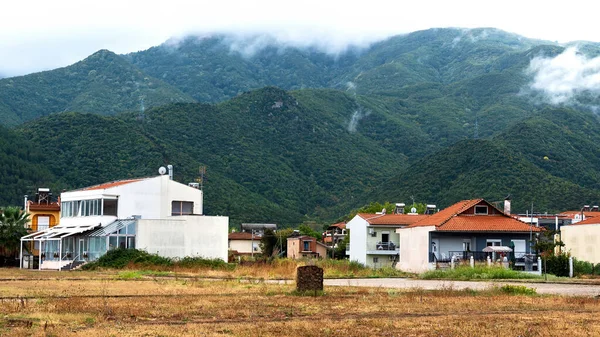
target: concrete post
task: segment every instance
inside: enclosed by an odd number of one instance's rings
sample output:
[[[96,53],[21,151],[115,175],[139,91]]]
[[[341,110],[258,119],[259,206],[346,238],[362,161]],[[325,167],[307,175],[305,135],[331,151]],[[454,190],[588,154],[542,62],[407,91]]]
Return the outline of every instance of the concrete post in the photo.
[[[470,258],[470,264],[471,268],[474,268],[474,258],[472,255]]]
[[[492,263],[491,259],[488,255],[486,258],[487,262],[487,266],[490,267]]]
[[[574,257],[569,257],[569,276],[571,279],[574,275],[573,258]]]
[[[20,269],[24,268],[23,267],[23,240],[20,240]]]
[[[41,239],[39,243],[38,258],[38,269],[41,270],[42,260],[43,246],[43,242]]]
[[[62,269],[62,239],[63,238],[59,239],[58,251],[59,259],[59,273]]]
[[[455,269],[455,257],[454,254],[451,258],[450,264],[451,262],[451,269]]]
[[[542,262],[541,257],[538,256],[537,264],[538,268],[538,275],[542,275]]]

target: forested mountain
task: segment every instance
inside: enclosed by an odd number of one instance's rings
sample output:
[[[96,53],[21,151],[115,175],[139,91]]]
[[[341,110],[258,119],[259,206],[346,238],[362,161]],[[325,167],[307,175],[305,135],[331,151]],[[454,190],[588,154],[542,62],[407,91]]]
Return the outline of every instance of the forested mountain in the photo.
[[[106,50],[101,50],[85,59],[68,67],[17,77],[0,79],[0,122],[5,125],[14,125],[43,116],[64,111],[80,111],[108,115],[127,110],[139,110],[145,107],[158,106],[173,102],[190,102],[194,100],[177,89],[149,76],[133,66],[122,57]]]
[[[43,150],[37,147],[20,134],[0,126],[0,207],[12,205],[23,205],[24,195],[32,191],[41,184],[48,184],[52,183],[52,187],[58,186],[55,184],[56,178],[44,164],[46,158],[43,154]]]
[[[336,104],[339,110],[329,112],[310,108],[302,102],[309,101],[310,94],[305,93],[297,98],[280,89],[269,87],[254,92],[250,92],[218,105],[196,104],[178,104],[150,109],[142,116],[137,113],[128,113],[112,117],[71,113],[54,115],[25,124],[19,130],[37,146],[44,146],[49,168],[58,175],[59,181],[71,187],[78,187],[116,179],[156,174],[157,168],[168,163],[174,165],[177,179],[184,182],[193,181],[200,165],[208,166],[208,180],[206,184],[206,211],[211,214],[229,214],[238,222],[244,219],[256,221],[272,221],[274,216],[282,223],[290,224],[314,217],[330,218],[337,215],[331,212],[345,197],[359,204],[364,191],[369,191],[380,181],[406,165],[406,158],[392,154],[364,135],[347,131],[348,124],[358,103],[343,93]]]
[[[596,93],[584,91],[576,105],[552,106],[541,93],[531,89],[533,75],[528,67],[536,57],[556,57],[565,47],[489,29],[433,29],[389,38],[364,49],[352,49],[334,56],[313,48],[296,48],[259,35],[243,39],[229,35],[190,37],[131,54],[119,56],[103,50],[72,66],[31,75],[0,80],[0,123],[17,127],[0,131],[0,154],[19,164],[12,167],[10,184],[2,182],[0,201],[18,204],[34,185],[76,188],[116,179],[156,174],[158,166],[174,164],[177,181],[188,182],[197,177],[198,166],[208,166],[208,179],[205,185],[206,213],[231,215],[232,223],[262,221],[295,224],[310,219],[329,221],[371,201],[406,202],[411,196],[444,207],[460,199],[480,197],[498,200],[512,193],[515,211],[524,211],[533,200],[537,210],[552,211],[579,207],[584,203],[600,203],[600,123],[591,108],[600,105]],[[581,53],[592,57],[600,54],[597,44],[579,44]],[[2,140],[14,137],[18,151]]]

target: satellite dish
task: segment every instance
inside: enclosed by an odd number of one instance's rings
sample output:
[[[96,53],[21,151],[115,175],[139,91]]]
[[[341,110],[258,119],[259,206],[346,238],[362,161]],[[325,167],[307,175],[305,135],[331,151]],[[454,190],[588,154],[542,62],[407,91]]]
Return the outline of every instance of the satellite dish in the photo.
[[[161,166],[158,170],[159,174],[162,175],[166,174],[167,171],[166,168]]]
[[[411,208],[411,213],[416,213],[417,211],[418,210],[414,207]]]

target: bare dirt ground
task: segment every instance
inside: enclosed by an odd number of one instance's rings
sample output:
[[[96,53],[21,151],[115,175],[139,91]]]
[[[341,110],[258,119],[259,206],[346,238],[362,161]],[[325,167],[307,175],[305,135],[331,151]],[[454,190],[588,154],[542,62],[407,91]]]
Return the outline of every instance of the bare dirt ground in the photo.
[[[296,294],[290,281],[232,280],[208,280],[199,275],[195,277],[155,277],[124,273],[64,272],[20,272],[0,270],[0,336],[75,336],[79,335],[92,336],[484,336],[600,336],[600,303],[588,286],[560,285],[578,289],[587,296],[519,295],[508,295],[484,282],[429,281],[400,279],[327,280],[324,293],[308,296]],[[558,285],[514,283],[538,288],[540,293]]]

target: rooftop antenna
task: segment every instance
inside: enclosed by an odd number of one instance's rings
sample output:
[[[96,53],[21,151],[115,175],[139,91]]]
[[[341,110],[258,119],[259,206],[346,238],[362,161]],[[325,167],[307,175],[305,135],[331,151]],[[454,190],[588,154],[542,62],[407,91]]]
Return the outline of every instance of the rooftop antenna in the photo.
[[[206,166],[200,166],[199,169],[199,176],[194,180],[200,184],[200,190],[203,190],[203,183],[205,179],[206,171]]]

